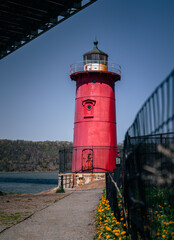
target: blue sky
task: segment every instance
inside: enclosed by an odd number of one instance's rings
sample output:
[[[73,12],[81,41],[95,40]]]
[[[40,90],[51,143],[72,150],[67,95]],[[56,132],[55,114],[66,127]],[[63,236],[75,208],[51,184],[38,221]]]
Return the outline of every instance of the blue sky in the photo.
[[[122,142],[126,131],[133,121],[136,114],[144,102],[160,82],[164,80],[174,67],[174,1],[172,0],[105,0],[98,0],[98,1],[67,20],[10,55],[0,61],[0,139],[20,139],[38,141],[50,140],[73,141],[73,132],[75,101],[75,82],[71,81],[69,75],[70,64],[82,60],[82,55],[93,48],[93,42],[96,36],[99,43],[98,47],[109,55],[109,61],[115,62],[120,64],[122,68],[122,77],[121,81],[116,83],[115,89],[116,95],[117,132],[118,142]]]

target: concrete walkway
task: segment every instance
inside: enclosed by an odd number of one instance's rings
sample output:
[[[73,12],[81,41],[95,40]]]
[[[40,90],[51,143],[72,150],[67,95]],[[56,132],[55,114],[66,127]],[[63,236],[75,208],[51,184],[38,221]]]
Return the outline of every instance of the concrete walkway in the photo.
[[[63,240],[92,240],[95,233],[95,229],[94,218],[96,207],[102,195],[102,189],[93,189],[95,190],[78,191],[72,192],[72,194],[57,202],[47,208],[40,211],[36,213],[28,219],[6,230],[0,234],[0,239],[3,240],[56,240],[60,239]]]

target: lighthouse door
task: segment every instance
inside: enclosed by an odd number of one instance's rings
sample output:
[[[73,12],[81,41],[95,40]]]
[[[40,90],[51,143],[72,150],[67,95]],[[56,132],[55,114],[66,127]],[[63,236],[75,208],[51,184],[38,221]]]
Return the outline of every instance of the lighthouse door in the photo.
[[[82,171],[92,171],[93,169],[93,150],[91,149],[83,149],[82,154]]]

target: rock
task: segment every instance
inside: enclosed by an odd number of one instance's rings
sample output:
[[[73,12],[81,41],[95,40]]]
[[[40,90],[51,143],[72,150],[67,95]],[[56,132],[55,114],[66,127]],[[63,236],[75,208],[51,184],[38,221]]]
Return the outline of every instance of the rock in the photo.
[[[0,190],[0,196],[3,196],[7,194],[5,193],[4,192]]]

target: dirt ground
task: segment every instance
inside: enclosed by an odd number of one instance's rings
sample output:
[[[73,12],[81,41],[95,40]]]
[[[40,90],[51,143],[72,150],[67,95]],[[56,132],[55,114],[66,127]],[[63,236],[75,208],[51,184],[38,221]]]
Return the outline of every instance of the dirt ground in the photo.
[[[71,192],[61,193],[56,193],[56,188],[36,194],[9,194],[2,196],[0,196],[0,232],[9,227],[19,222],[20,222],[34,214],[34,213],[43,209],[47,207],[65,197],[72,193]]]
[[[100,188],[104,188],[105,186],[105,180],[97,180],[99,181],[94,181],[87,184],[76,187],[75,186],[75,190],[87,190]]]
[[[9,194],[2,196],[0,196],[0,232],[1,232],[5,229],[10,227],[15,224],[20,222],[28,218],[34,214],[34,213],[46,208],[52,204],[69,195],[74,191],[85,190],[95,189],[100,188],[104,188],[105,184],[105,181],[101,180],[99,181],[92,182],[90,183],[85,185],[79,186],[71,190],[69,190],[64,193],[56,193],[57,188],[55,188],[36,194]]]

